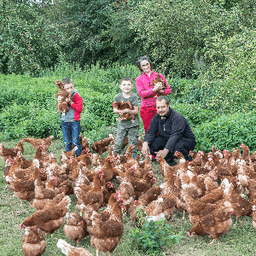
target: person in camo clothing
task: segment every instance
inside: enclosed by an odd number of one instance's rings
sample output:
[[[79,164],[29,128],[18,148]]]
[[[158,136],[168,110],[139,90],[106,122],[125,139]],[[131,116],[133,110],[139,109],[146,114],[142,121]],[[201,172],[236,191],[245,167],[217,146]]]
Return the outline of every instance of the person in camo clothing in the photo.
[[[139,129],[138,106],[138,98],[136,94],[131,92],[133,88],[133,83],[131,78],[127,77],[121,79],[121,82],[119,86],[122,91],[122,92],[117,94],[114,98],[114,103],[119,101],[123,102],[127,102],[130,101],[134,107],[134,109],[132,110],[127,108],[123,110],[118,110],[113,104],[113,112],[117,114],[123,114],[127,113],[130,114],[135,115],[134,121],[128,120],[123,120],[119,121],[117,128],[117,132],[115,141],[114,150],[116,153],[120,154],[123,144],[124,140],[127,135],[128,139],[128,143],[133,145],[133,158],[135,158],[137,153],[137,146],[139,133]]]

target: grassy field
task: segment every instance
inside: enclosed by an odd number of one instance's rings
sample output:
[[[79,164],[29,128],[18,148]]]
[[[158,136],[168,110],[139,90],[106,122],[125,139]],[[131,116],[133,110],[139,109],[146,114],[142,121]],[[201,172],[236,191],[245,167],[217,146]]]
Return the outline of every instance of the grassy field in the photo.
[[[232,216],[233,224],[227,234],[218,238],[217,242],[210,244],[212,240],[209,236],[202,237],[198,236],[191,238],[187,235],[187,231],[192,227],[192,223],[190,222],[187,213],[184,221],[181,214],[175,210],[174,214],[170,222],[173,231],[176,235],[181,231],[183,232],[180,244],[167,248],[163,248],[161,255],[222,255],[231,255],[235,256],[248,255],[255,255],[256,232],[252,225],[252,217],[241,217],[239,222],[235,225],[235,216]],[[1,191],[0,198],[0,256],[19,256],[23,255],[22,250],[22,239],[23,231],[18,226],[36,210],[30,206],[25,200],[20,207],[20,200],[13,196],[13,191],[8,188],[4,190],[6,185],[3,176],[4,163],[1,158],[0,163],[0,187]],[[127,256],[125,255],[141,256],[148,255],[132,245],[129,235],[131,231],[135,228],[130,222],[129,215],[124,218],[125,231],[122,238],[112,255],[115,256]],[[49,233],[45,236],[47,245],[44,255],[49,256],[58,255],[62,255],[60,250],[56,246],[58,239],[62,238],[74,246],[77,244],[64,235],[63,227],[54,233],[52,239]],[[63,142],[59,140],[54,140],[51,145],[48,151],[53,153],[59,161],[59,155],[63,149],[64,151]],[[24,143],[24,156],[28,159],[32,159],[35,154],[35,150],[29,143]],[[96,249],[90,245],[90,237],[86,237],[80,242],[80,246],[85,248],[96,256]],[[153,170],[157,177],[157,185],[163,181],[161,176],[158,163],[153,163]],[[72,203],[69,211],[77,211],[75,207],[76,199],[74,195],[71,195]],[[9,148],[15,147],[18,141],[4,142],[4,145]],[[109,255],[101,252],[98,255]]]

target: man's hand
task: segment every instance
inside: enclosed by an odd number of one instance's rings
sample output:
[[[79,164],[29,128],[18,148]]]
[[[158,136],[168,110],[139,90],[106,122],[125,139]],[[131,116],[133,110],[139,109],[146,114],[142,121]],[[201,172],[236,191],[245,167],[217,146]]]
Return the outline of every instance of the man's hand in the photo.
[[[166,156],[169,152],[169,150],[165,148],[164,149],[154,153],[156,153],[156,158],[161,157],[165,158]]]
[[[146,156],[150,154],[149,145],[148,147],[148,142],[143,142],[142,147],[142,151],[141,151],[144,156]]]

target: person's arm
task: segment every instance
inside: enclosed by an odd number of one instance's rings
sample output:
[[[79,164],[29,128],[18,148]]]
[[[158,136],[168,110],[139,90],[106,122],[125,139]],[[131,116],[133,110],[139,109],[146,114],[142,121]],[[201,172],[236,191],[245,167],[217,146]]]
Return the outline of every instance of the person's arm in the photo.
[[[146,85],[143,84],[143,79],[140,77],[139,76],[136,80],[136,85],[137,91],[140,97],[143,98],[153,97],[156,96],[155,91],[154,93],[154,89],[150,88],[149,88],[148,84]]]
[[[79,113],[81,113],[83,109],[83,100],[81,96],[80,97],[79,93],[76,93],[73,97],[73,101],[70,101],[71,107],[73,109]]]
[[[134,109],[132,110],[127,108],[123,110],[122,109],[122,113],[125,113],[133,115],[137,115],[138,113],[138,106],[134,106]]]
[[[113,102],[112,106],[113,104],[113,112],[116,114],[121,114],[123,110],[118,110],[115,106]]]
[[[167,89],[164,90],[163,95],[167,95],[171,93],[172,92],[169,85],[166,80],[164,76],[161,74],[159,74],[160,76],[166,84],[167,88]]]
[[[142,146],[142,150],[141,151],[144,156],[146,156],[150,154],[150,152],[148,142],[143,142]]]

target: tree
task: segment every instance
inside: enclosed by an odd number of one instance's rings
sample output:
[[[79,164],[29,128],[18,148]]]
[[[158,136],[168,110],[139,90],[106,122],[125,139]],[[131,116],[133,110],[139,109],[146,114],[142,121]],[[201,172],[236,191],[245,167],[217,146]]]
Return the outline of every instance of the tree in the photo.
[[[27,73],[37,75],[41,69],[52,66],[56,63],[58,54],[58,44],[52,40],[52,35],[56,31],[50,26],[48,26],[47,22],[44,18],[44,8],[38,4],[33,4],[29,1],[17,1],[2,1],[3,10],[1,13],[0,50],[0,68],[2,73],[13,73],[22,74]]]

